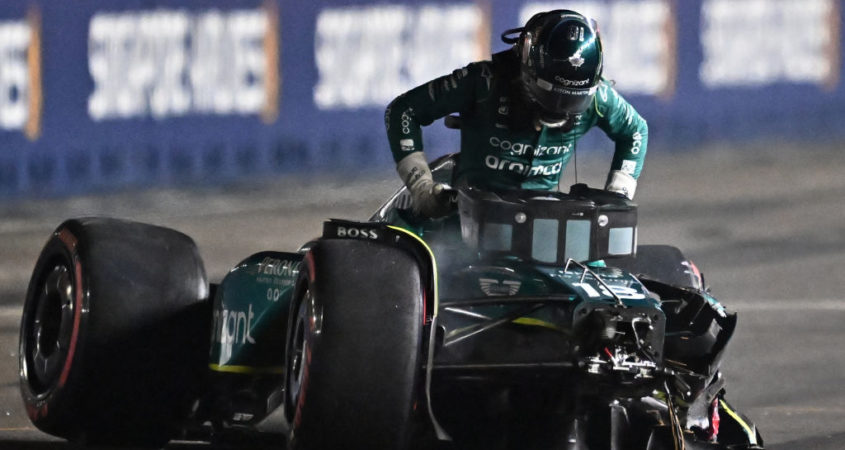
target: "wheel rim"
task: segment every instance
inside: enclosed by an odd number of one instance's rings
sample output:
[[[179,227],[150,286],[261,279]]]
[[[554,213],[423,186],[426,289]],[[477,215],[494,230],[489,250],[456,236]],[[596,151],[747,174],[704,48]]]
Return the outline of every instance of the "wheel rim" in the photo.
[[[75,305],[73,301],[74,289],[71,273],[66,265],[60,264],[53,267],[44,279],[33,299],[34,303],[25,324],[22,356],[25,362],[22,369],[31,389],[36,396],[45,396],[53,389],[60,376],[70,347]]]
[[[306,290],[298,309],[293,330],[289,361],[288,374],[288,390],[291,394],[291,400],[293,404],[297,403],[299,398],[305,372],[306,357],[310,344],[308,336],[308,325],[309,319],[308,309],[313,300],[313,296],[310,290]]]

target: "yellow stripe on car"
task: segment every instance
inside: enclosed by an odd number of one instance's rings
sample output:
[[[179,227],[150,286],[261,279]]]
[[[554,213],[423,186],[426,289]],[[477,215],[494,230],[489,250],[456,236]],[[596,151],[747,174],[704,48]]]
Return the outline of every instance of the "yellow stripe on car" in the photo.
[[[430,256],[432,265],[434,283],[433,281],[434,310],[431,316],[436,316],[439,308],[438,278],[438,272],[435,257],[433,252],[426,242],[421,237],[410,231],[400,227],[389,225],[388,228],[398,231],[411,237],[423,245]]]
[[[539,319],[527,317],[522,317],[512,321],[513,323],[522,325],[531,326],[536,326],[551,329],[557,331],[565,331],[557,326],[549,322],[544,321]]]
[[[227,365],[209,364],[209,367],[212,371],[229,373],[248,374],[284,374],[284,366],[258,367],[233,365]]]
[[[750,444],[757,445],[756,434],[752,428],[735,412],[734,412],[724,400],[720,400],[720,404],[725,411],[742,427],[748,436]]]

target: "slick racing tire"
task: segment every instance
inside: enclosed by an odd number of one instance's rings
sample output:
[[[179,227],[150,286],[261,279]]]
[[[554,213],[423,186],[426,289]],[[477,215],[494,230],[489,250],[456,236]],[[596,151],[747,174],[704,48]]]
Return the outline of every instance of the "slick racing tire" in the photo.
[[[612,265],[637,275],[642,275],[646,278],[676,287],[699,290],[704,288],[701,275],[693,263],[685,257],[677,247],[666,245],[639,245],[635,257],[627,257],[608,261]]]
[[[50,237],[36,263],[25,299],[19,343],[20,386],[27,413],[35,426],[45,432],[77,443],[160,447],[175,435],[201,388],[207,357],[209,312],[205,271],[194,242],[183,234],[161,227],[103,218],[66,220]]]
[[[306,256],[291,310],[287,348],[286,414],[290,425],[290,447],[294,449],[323,450],[347,448],[402,449],[408,445],[414,416],[413,411],[422,371],[423,291],[419,267],[413,257],[402,250],[374,242],[338,239],[319,241]]]

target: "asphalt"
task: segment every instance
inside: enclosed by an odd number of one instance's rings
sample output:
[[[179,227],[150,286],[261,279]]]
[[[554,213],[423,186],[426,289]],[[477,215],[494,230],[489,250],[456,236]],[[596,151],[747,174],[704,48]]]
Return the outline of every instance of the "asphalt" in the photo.
[[[639,205],[639,242],[677,245],[698,264],[715,296],[740,315],[738,329],[723,364],[730,401],[757,423],[769,449],[842,449],[845,445],[845,301],[842,285],[845,275],[845,150],[834,144],[809,148],[780,144],[772,145],[715,146],[680,155],[650,151],[636,198]],[[331,217],[364,220],[399,184],[390,169],[353,176],[346,174],[288,176],[259,183],[197,190],[173,189],[22,201],[0,200],[0,449],[67,449],[71,447],[35,430],[25,416],[18,391],[17,342],[21,303],[32,267],[48,235],[64,218],[97,215],[120,217],[171,227],[187,233],[196,240],[212,280],[219,280],[235,263],[255,252],[268,249],[290,251],[320,233],[322,220]],[[610,158],[610,149],[579,156],[578,181],[600,186]],[[198,444],[176,443],[167,448],[209,448]],[[568,168],[562,185],[575,182],[573,170]]]

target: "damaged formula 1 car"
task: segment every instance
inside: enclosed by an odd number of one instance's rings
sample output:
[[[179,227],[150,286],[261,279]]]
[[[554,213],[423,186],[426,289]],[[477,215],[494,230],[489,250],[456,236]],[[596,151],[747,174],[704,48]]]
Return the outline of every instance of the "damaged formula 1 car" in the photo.
[[[485,192],[466,187],[454,192],[458,213],[441,220],[419,220],[410,213],[408,192],[401,188],[367,222],[327,221],[322,235],[295,252],[261,252],[243,260],[219,283],[209,283],[193,240],[178,232],[150,225],[103,218],[69,219],[49,239],[35,267],[26,298],[20,338],[21,391],[32,423],[47,433],[85,444],[160,446],[173,439],[219,439],[249,436],[272,416],[280,416],[290,449],[506,448],[511,449],[761,449],[763,442],[755,426],[725,400],[724,381],[717,368],[737,322],[707,291],[696,268],[673,246],[637,246],[637,205],[614,194],[575,185],[569,193],[527,191]],[[456,155],[431,163],[436,180],[449,182]]]

